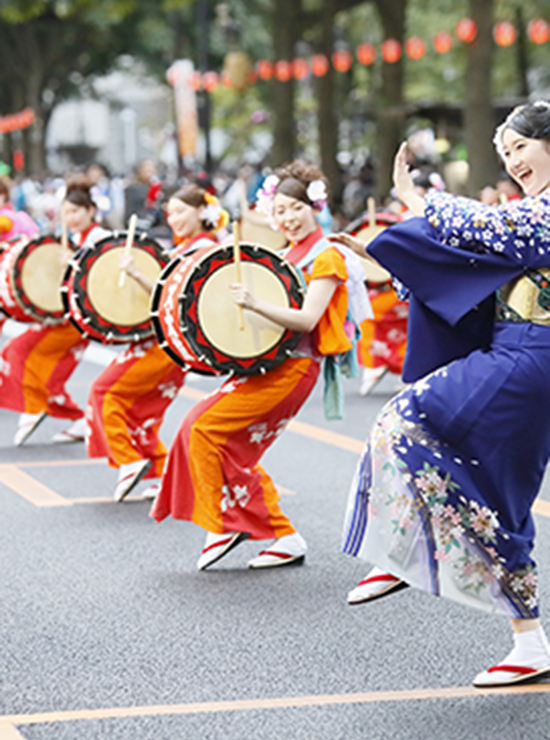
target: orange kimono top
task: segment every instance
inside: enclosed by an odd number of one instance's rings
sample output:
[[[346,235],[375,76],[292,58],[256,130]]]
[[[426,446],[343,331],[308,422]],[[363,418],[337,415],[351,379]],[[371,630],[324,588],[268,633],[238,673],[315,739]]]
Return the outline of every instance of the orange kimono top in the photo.
[[[323,278],[336,278],[339,282],[325,311],[312,333],[314,348],[319,355],[333,355],[352,350],[352,343],[345,330],[346,319],[348,311],[349,296],[346,284],[348,273],[344,257],[332,244],[325,239],[321,228],[319,228],[300,243],[292,246],[286,254],[286,259],[297,267],[301,268],[307,285],[313,280]]]

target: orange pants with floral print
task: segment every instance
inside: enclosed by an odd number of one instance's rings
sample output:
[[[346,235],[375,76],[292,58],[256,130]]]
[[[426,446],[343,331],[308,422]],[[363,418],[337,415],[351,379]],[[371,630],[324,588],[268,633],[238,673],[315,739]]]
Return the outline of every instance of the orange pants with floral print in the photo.
[[[264,374],[228,380],[216,391],[197,403],[187,414],[173,442],[158,497],[151,514],[158,522],[168,516],[193,522],[210,532],[247,532],[252,539],[280,538],[296,530],[279,507],[279,495],[273,481],[259,463],[261,456],[284,430],[288,422],[295,416],[314,388],[319,372],[320,363],[310,358],[287,359],[277,368]]]
[[[153,464],[146,477],[159,477],[162,473],[168,451],[158,435],[166,410],[184,383],[186,373],[171,360],[153,338],[133,344],[111,363],[95,380],[91,386],[86,413],[89,432],[87,440],[87,449],[89,457],[107,457],[110,465],[116,467],[148,458]]]
[[[81,359],[89,342],[70,322],[54,326],[31,325],[24,333],[7,341],[0,355],[0,407],[14,411],[36,414],[44,411],[54,417],[76,420],[83,417],[83,412],[69,395],[64,386]]]

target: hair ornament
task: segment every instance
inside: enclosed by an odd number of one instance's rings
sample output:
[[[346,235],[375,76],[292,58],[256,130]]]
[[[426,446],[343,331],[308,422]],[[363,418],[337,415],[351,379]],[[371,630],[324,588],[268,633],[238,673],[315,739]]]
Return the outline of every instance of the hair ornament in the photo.
[[[321,211],[327,204],[328,192],[325,184],[322,180],[318,179],[310,182],[307,188],[306,193],[314,208]]]
[[[261,188],[258,190],[256,202],[256,208],[257,212],[271,218],[273,214],[273,203],[276,191],[280,181],[279,176],[272,174],[265,178]]]
[[[216,231],[226,226],[229,221],[229,215],[227,211],[221,207],[221,205],[218,199],[207,191],[204,196],[207,205],[205,206],[201,216],[202,222],[214,231]]]

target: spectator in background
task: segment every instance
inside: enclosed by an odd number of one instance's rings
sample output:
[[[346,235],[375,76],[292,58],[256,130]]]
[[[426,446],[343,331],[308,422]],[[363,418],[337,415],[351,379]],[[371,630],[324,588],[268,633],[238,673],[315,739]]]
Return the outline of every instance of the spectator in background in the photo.
[[[161,194],[162,184],[157,175],[154,163],[150,160],[144,160],[137,169],[135,179],[125,188],[125,200],[124,221],[125,225],[133,213],[137,214],[138,220],[137,228],[148,232],[162,221]]]
[[[0,240],[6,241],[17,235],[23,235],[33,238],[39,235],[39,227],[25,211],[16,211],[10,201],[11,183],[7,177],[0,177]]]

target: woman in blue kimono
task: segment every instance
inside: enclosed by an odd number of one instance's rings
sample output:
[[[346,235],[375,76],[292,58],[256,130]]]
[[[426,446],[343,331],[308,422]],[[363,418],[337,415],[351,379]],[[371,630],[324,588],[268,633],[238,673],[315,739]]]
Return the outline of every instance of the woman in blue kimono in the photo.
[[[370,601],[409,585],[511,618],[515,646],[502,662],[475,676],[475,687],[506,685],[535,679],[550,674],[550,648],[539,619],[536,565],[531,556],[535,533],[531,512],[550,453],[550,103],[540,101],[516,108],[496,131],[495,143],[509,174],[520,184],[527,198],[496,207],[430,189],[423,199],[414,190],[403,145],[395,158],[394,181],[400,199],[419,217],[388,229],[368,246],[367,253],[387,268],[410,294],[409,341],[403,379],[411,384],[381,410],[357,468],[349,497],[343,541],[343,551],[377,565],[347,597],[350,604]],[[364,253],[365,245],[346,235],[330,237]]]

